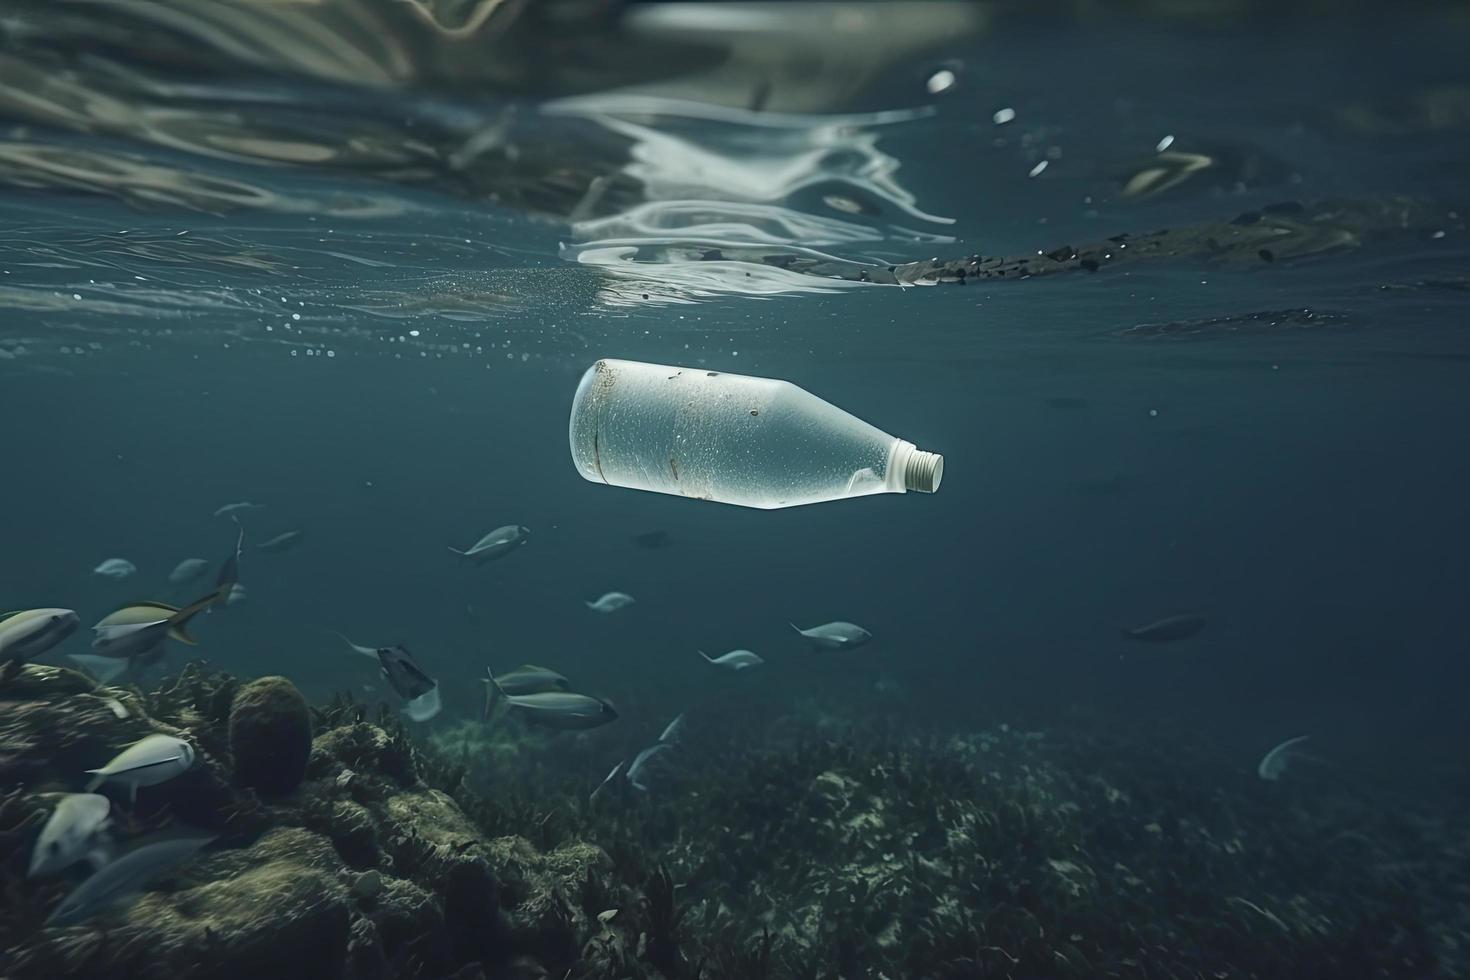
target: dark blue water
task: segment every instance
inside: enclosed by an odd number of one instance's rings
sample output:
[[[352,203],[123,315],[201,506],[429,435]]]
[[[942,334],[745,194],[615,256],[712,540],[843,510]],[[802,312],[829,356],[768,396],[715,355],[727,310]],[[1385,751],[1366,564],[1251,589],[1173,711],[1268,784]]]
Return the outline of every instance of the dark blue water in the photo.
[[[244,499],[267,506],[244,517],[249,542],[304,529],[299,548],[243,557],[247,602],[201,618],[198,650],[172,649],[172,668],[197,655],[236,675],[288,674],[315,701],[339,690],[393,702],[374,668],[325,633],[409,647],[444,687],[445,711],[424,736],[479,714],[483,669],[546,663],[620,706],[620,724],[578,743],[570,774],[587,786],[683,710],[727,728],[816,711],[901,731],[970,733],[1000,725],[1158,731],[1236,760],[1244,772],[1281,739],[1310,732],[1332,768],[1326,778],[1439,808],[1466,791],[1466,715],[1470,379],[1465,230],[1470,132],[1463,12],[1456,6],[1342,20],[1234,20],[1223,30],[1187,19],[1038,20],[996,7],[989,27],[883,63],[842,97],[784,84],[769,97],[790,111],[691,119],[689,106],[554,103],[571,92],[428,77],[380,89],[245,58],[210,72],[121,45],[92,53],[138,72],[116,95],[152,119],[89,122],[13,91],[0,102],[0,430],[4,444],[0,606],[74,606],[87,626],[123,600],[192,597],[163,583],[183,557],[224,558],[236,531],[214,508]],[[580,373],[601,355],[783,378],[946,458],[942,491],[762,512],[596,486],[579,478],[567,453],[566,418]],[[1090,273],[897,289],[793,272],[740,251],[822,257],[834,267],[885,267],[936,256],[1015,256],[1170,228],[1180,253]],[[1267,261],[1209,244],[1236,215],[1279,202],[1359,201],[1411,196],[1437,217],[1312,244],[1301,257]],[[8,57],[53,70],[53,83],[107,88],[74,32],[44,44],[14,28]],[[1132,198],[1119,190],[1166,138],[1211,162],[1174,189]],[[787,623],[861,622],[877,639],[847,656],[813,656]],[[532,528],[528,546],[480,569],[449,554],[502,523]],[[1199,636],[1162,647],[1128,642],[1119,630],[1180,611],[1207,617]],[[331,151],[282,163],[196,126],[213,117],[232,138],[315,140]],[[448,160],[486,142],[548,163],[532,178]],[[768,660],[751,676],[718,675],[695,654],[742,647]],[[598,617],[582,603],[614,588],[637,597],[630,610]],[[112,583],[88,572],[115,555],[137,563],[137,577]],[[924,81],[943,65],[957,73],[954,89],[931,97]],[[669,548],[639,549],[631,536],[665,529]],[[86,651],[86,629],[51,659]],[[127,180],[96,162],[126,160]],[[588,198],[589,174],[613,189]]]

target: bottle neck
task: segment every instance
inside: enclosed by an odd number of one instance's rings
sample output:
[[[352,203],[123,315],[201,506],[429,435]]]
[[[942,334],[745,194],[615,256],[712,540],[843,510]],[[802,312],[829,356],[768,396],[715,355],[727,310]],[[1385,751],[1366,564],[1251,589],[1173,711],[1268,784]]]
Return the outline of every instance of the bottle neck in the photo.
[[[895,445],[886,476],[887,489],[891,492],[903,492],[912,491],[932,493],[937,491],[943,476],[943,458],[940,454],[919,450],[913,443],[900,439]]]

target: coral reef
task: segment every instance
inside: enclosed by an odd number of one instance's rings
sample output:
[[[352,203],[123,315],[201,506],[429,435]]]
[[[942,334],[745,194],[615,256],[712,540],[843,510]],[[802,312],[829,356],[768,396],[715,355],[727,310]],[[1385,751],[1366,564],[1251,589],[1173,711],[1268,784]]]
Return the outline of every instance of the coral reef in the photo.
[[[291,793],[304,777],[312,746],[311,718],[307,702],[291,681],[280,676],[267,676],[246,684],[235,694],[228,720],[229,742],[236,782],[270,797]]]
[[[1466,969],[1470,914],[1464,902],[1470,834],[1448,807],[1438,816],[1345,788],[1262,782],[1235,762],[1141,732],[993,730],[930,736],[849,723],[815,706],[762,719],[705,717],[645,793],[615,782],[596,802],[586,796],[605,770],[581,734],[549,737],[514,727],[447,722],[427,744],[412,740],[393,713],[339,698],[310,712],[316,734],[295,791],[261,799],[240,770],[242,745],[302,731],[303,709],[275,679],[244,685],[194,664],[158,692],[100,687],[72,671],[27,665],[0,684],[0,767],[21,787],[0,798],[0,974],[18,980],[72,976],[394,978],[627,978],[633,980],[816,978],[1456,976]],[[212,829],[220,840],[141,896],[70,928],[44,928],[44,917],[74,882],[23,877],[27,852],[56,796],[120,744],[155,730],[183,735],[199,746],[195,770],[113,805],[124,840],[176,822]],[[258,712],[256,735],[243,735],[242,708]]]

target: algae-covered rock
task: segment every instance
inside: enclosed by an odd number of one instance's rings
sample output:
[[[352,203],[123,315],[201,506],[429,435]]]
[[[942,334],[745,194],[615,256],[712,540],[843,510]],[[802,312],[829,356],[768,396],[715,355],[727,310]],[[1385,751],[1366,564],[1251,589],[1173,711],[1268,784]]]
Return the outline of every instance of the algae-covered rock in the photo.
[[[235,695],[229,718],[229,738],[237,782],[268,796],[286,795],[296,789],[305,774],[312,747],[311,719],[307,703],[293,683],[284,677],[267,676],[245,685]]]

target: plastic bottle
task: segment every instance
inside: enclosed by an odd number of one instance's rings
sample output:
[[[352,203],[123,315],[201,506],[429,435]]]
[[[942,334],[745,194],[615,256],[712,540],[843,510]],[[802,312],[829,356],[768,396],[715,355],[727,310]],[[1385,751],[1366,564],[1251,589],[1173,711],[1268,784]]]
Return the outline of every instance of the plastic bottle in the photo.
[[[788,382],[698,369],[603,358],[586,371],[573,400],[569,430],[571,453],[578,470],[588,481],[766,509],[775,509],[882,492],[936,491],[942,478],[943,456],[917,449]]]

